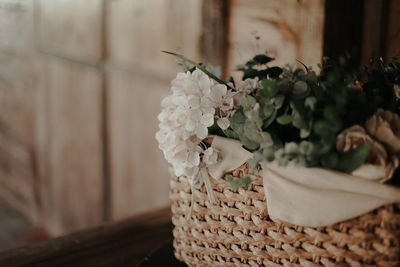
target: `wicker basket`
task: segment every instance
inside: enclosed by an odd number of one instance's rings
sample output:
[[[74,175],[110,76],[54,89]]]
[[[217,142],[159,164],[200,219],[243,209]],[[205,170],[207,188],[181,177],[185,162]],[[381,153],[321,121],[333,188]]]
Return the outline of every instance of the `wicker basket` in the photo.
[[[210,205],[205,187],[195,192],[195,202],[191,218],[187,218],[190,209],[191,197],[191,190],[187,178],[172,176],[170,195],[172,202],[172,221],[175,226],[173,231],[175,256],[190,266],[385,266],[400,266],[400,204],[387,205],[357,218],[325,227],[303,227],[281,222],[277,223],[272,221],[268,215],[261,177],[252,176],[252,183],[247,191],[241,188],[238,192],[232,191],[228,183],[222,179],[212,181],[214,190],[218,200],[214,205]],[[247,168],[243,166],[232,173],[235,177],[241,176],[246,172]]]

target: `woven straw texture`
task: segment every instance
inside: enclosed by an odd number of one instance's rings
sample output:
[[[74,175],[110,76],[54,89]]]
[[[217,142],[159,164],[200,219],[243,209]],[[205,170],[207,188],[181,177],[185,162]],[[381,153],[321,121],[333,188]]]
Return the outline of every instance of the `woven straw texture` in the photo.
[[[211,181],[218,201],[213,205],[210,204],[204,187],[194,192],[195,202],[191,216],[188,218],[191,201],[191,190],[187,178],[172,176],[170,183],[170,197],[172,201],[172,221],[175,226],[173,231],[175,256],[190,266],[385,266],[400,266],[400,204],[387,205],[357,218],[325,227],[303,227],[281,222],[277,223],[272,221],[268,215],[261,177],[252,176],[252,183],[246,191],[242,188],[236,192],[231,189],[229,184],[223,179]],[[248,170],[243,166],[232,172],[234,176],[239,177],[244,175]]]

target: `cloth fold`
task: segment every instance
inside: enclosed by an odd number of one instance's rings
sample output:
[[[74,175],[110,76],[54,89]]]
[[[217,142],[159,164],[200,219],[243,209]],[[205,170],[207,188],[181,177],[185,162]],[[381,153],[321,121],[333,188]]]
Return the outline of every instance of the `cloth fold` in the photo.
[[[400,188],[371,181],[362,178],[331,170],[319,168],[309,168],[289,166],[290,167],[280,167],[275,163],[263,164],[263,181],[265,193],[267,200],[267,206],[270,217],[298,225],[316,227],[321,226],[325,226],[356,217],[373,210],[383,205],[398,202],[400,202]]]
[[[400,188],[383,184],[347,174],[322,168],[308,168],[291,166],[285,167],[280,167],[275,163],[262,164],[263,172],[263,182],[267,203],[268,212],[272,220],[276,219],[298,225],[315,227],[326,226],[342,221],[354,218],[371,211],[383,205],[400,202]],[[205,184],[211,204],[216,200],[210,180],[210,176],[215,179],[220,179],[226,173],[239,167],[252,157],[252,153],[244,149],[239,141],[218,136],[214,136],[211,146],[219,152],[219,158],[217,163],[201,169],[199,174],[192,182],[192,186]]]
[[[231,171],[239,167],[250,159],[253,155],[252,153],[243,148],[241,143],[239,141],[218,136],[213,136],[213,141],[211,147],[215,148],[219,152],[219,156],[220,160],[215,164],[208,166],[208,170],[210,175],[215,179],[220,179],[224,173]]]
[[[215,204],[216,198],[211,185],[210,176],[215,179],[220,179],[225,173],[233,170],[239,167],[252,157],[252,153],[251,153],[244,149],[239,141],[218,136],[213,136],[213,141],[211,147],[218,151],[218,160],[215,164],[207,166],[202,166],[199,171],[196,175],[192,177],[188,177],[191,185],[192,194],[191,205],[188,218],[191,216],[193,208],[194,200],[194,189],[199,188],[204,184],[206,189],[209,200],[211,204]]]

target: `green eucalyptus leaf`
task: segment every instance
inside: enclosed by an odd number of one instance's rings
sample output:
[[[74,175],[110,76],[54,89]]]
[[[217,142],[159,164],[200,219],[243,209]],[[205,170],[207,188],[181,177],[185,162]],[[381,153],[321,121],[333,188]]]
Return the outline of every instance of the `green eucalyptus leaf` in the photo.
[[[301,141],[299,145],[299,152],[304,155],[309,156],[311,156],[312,155],[314,151],[314,147],[313,143],[312,143],[308,141]]]
[[[202,66],[199,64],[191,60],[180,54],[178,54],[166,51],[161,51],[168,54],[173,55],[180,59],[184,62],[190,63],[203,72],[212,79],[213,79],[219,83],[222,84],[226,85],[228,88],[233,89],[233,88],[226,83],[215,75],[206,69],[206,67]]]
[[[368,156],[370,151],[370,147],[367,143],[363,145],[358,147],[354,149],[348,151],[342,154],[338,163],[337,168],[337,169],[346,173],[350,173],[362,165],[365,161]]]
[[[263,79],[261,82],[263,89],[262,88],[259,92],[261,97],[269,98],[274,96],[277,94],[278,90],[279,89],[275,86],[275,82],[271,80]]]
[[[331,126],[328,121],[320,120],[319,120],[315,122],[313,129],[317,134],[323,137],[325,137],[331,134],[332,132]]]
[[[277,111],[275,108],[274,110],[270,117],[266,120],[264,120],[262,127],[263,129],[267,129],[273,122],[275,119],[277,115]]]
[[[308,90],[308,86],[306,82],[302,81],[298,81],[294,84],[292,93],[298,95],[304,94]]]
[[[337,118],[339,116],[338,111],[336,107],[331,105],[327,105],[329,106],[324,107],[323,112],[324,117],[329,120],[331,120]]]
[[[277,95],[276,94],[275,101],[275,107],[276,109],[280,109],[283,105],[285,99],[285,95],[281,94]]]
[[[258,143],[254,141],[249,139],[245,134],[239,134],[240,141],[243,145],[244,146],[248,149],[251,150],[256,150],[259,146],[259,144]]]
[[[237,109],[231,118],[230,121],[230,125],[234,131],[240,128],[241,125],[242,127],[246,120],[245,114],[244,116],[243,112],[243,108],[239,108],[238,111]]]
[[[303,128],[301,128],[300,131],[300,137],[303,139],[308,138],[311,133],[311,131],[307,129]]]
[[[224,137],[225,135],[223,131],[218,125],[216,122],[212,125],[213,126],[208,127],[208,131],[210,135],[215,135],[222,136]]]
[[[256,175],[260,174],[259,173],[258,168],[258,164],[263,160],[263,156],[261,152],[260,151],[256,151],[255,153],[254,151],[252,158],[250,158],[247,162],[250,168],[252,173]]]
[[[262,141],[262,137],[260,131],[255,124],[249,121],[247,121],[244,127],[244,133],[247,138],[257,143],[263,142]]]
[[[300,113],[295,110],[293,110],[292,113],[292,125],[297,128],[300,129],[301,129],[301,128],[303,124],[303,123]]]
[[[285,144],[284,149],[285,154],[296,154],[300,153],[299,147],[297,143],[293,142],[289,142]]]
[[[267,147],[269,148],[264,148],[262,152],[262,156],[266,161],[270,162],[274,160],[274,149],[271,147]]]
[[[250,78],[254,78],[258,76],[258,71],[254,69],[250,68],[252,69],[248,69],[244,70],[243,79],[244,80]]]
[[[289,159],[288,155],[286,155],[283,148],[276,150],[274,154],[275,159],[279,166],[280,166],[284,167],[288,165]]]
[[[271,104],[267,105],[263,105],[262,108],[263,114],[265,118],[269,118],[275,110],[275,106]]]
[[[306,98],[304,104],[307,107],[311,110],[314,110],[316,102],[317,102],[317,98],[313,96],[310,96]]]
[[[241,178],[233,177],[233,176],[229,174],[224,177],[225,179],[230,185],[233,190],[236,191],[242,186],[247,190],[251,182],[251,178],[248,176],[243,177]]]
[[[249,60],[248,63],[247,61],[245,65],[249,67],[252,67],[258,64],[257,62],[252,59],[253,60]]]
[[[276,119],[279,124],[284,125],[288,124],[292,122],[292,116],[288,114],[284,114],[280,116]]]
[[[274,78],[278,78],[281,73],[283,72],[282,68],[278,67],[275,66],[275,67],[268,68],[267,71],[269,77]]]
[[[260,64],[266,64],[274,60],[274,58],[268,57],[268,56],[264,54],[260,54],[255,56],[254,56],[252,60],[257,63]]]
[[[261,132],[261,138],[260,147],[264,148],[273,146],[274,145],[274,141],[270,133],[266,132]]]
[[[335,152],[329,154],[324,156],[321,160],[321,163],[324,168],[335,169],[338,165],[339,161],[339,157],[337,153]]]
[[[292,86],[289,80],[284,79],[278,82],[277,83],[277,87],[279,91],[283,93],[287,93],[291,92],[292,88]]]
[[[245,111],[248,110],[252,109],[255,105],[256,103],[256,99],[253,97],[249,95],[242,95],[239,100],[240,105],[242,106]]]
[[[239,134],[238,134],[235,132],[231,130],[227,129],[225,129],[224,131],[223,129],[223,134],[224,132],[225,136],[231,139],[240,140]]]

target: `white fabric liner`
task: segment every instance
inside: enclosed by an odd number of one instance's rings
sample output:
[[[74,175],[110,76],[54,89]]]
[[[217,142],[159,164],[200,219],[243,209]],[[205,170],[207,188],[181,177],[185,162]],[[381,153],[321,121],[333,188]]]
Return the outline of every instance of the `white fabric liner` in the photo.
[[[400,188],[371,181],[362,178],[331,170],[319,168],[287,167],[280,167],[274,163],[270,163],[264,167],[263,181],[264,189],[267,200],[267,206],[270,217],[298,225],[315,227],[322,226],[327,226],[339,222],[354,218],[371,211],[383,205],[400,202]]]
[[[215,164],[208,167],[209,174],[215,179],[221,179],[225,173],[234,170],[242,165],[253,156],[252,153],[244,149],[239,141],[218,136],[213,136],[213,141],[211,147],[215,148],[219,152],[219,156],[221,160]]]
[[[321,168],[281,167],[273,162],[263,166],[263,182],[267,203],[268,212],[272,220],[276,219],[298,225],[315,227],[326,226],[362,215],[383,205],[400,202],[400,188],[371,181],[358,177],[339,172]],[[220,151],[221,161],[214,165],[208,167],[209,174],[216,179],[222,178],[223,174],[240,166],[253,156],[252,154],[243,148],[239,141],[221,137],[214,136],[212,147]]]

